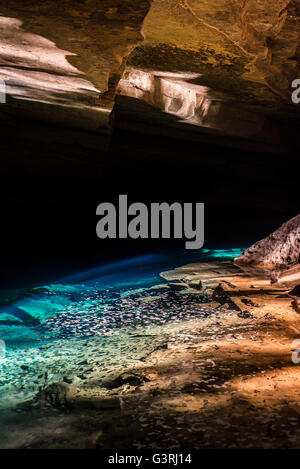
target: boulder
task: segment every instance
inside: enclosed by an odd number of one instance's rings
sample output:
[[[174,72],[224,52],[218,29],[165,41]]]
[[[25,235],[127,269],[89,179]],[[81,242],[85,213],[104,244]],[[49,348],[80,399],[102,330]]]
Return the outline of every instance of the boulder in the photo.
[[[65,383],[53,383],[45,389],[40,392],[37,397],[37,400],[43,404],[47,404],[56,407],[83,408],[108,409],[120,409],[120,401],[119,397],[105,394],[102,389],[88,388],[78,388]]]
[[[241,255],[235,259],[235,263],[239,265],[249,265],[273,269],[276,268],[280,269],[287,268],[298,263],[300,259],[300,214],[283,224],[283,225],[273,233],[262,240],[255,243]]]

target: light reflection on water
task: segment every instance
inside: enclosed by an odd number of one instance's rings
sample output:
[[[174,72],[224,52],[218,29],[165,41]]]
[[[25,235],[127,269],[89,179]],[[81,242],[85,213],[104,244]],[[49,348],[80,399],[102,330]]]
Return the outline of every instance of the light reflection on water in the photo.
[[[139,356],[149,349],[149,345],[159,344],[165,336],[165,325],[202,317],[208,314],[202,307],[198,296],[193,294],[183,294],[166,288],[167,282],[160,277],[159,273],[187,263],[214,260],[227,260],[238,256],[244,249],[216,250],[205,249],[201,251],[185,251],[172,256],[162,255],[149,255],[88,270],[60,280],[54,284],[37,287],[19,298],[13,303],[7,301],[0,311],[0,339],[6,342],[6,359],[0,366],[0,398],[2,385],[2,397],[15,386],[17,391],[29,389],[34,392],[38,389],[45,370],[53,370],[53,381],[76,372],[76,360],[96,353],[101,353],[102,369],[109,369],[117,365],[127,366],[127,361]]]

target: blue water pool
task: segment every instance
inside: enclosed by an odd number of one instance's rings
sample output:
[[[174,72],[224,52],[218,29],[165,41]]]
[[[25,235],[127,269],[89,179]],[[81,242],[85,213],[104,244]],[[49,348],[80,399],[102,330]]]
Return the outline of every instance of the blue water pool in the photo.
[[[1,293],[0,326],[0,339],[5,346],[5,350],[0,357],[0,406],[9,406],[29,398],[47,383],[57,381],[80,382],[80,372],[81,366],[92,374],[95,367],[106,373],[129,366],[132,361],[139,360],[149,349],[165,340],[166,332],[166,325],[207,314],[202,308],[198,298],[192,294],[181,295],[177,292],[166,288],[167,282],[160,277],[160,272],[193,262],[216,260],[228,260],[238,256],[244,249],[214,250],[204,249],[200,251],[186,251],[169,254],[160,254],[143,256],[80,272],[47,285],[39,285],[32,289]]]

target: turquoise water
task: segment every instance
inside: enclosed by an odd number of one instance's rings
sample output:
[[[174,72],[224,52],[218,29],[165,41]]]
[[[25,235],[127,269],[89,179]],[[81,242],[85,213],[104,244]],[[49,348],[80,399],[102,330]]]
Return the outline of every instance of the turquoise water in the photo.
[[[77,273],[48,285],[41,285],[29,290],[6,293],[2,292],[0,315],[0,340],[5,342],[6,352],[0,356],[0,406],[13,405],[18,402],[29,398],[42,387],[50,382],[62,380],[69,382],[78,382],[78,369],[82,368],[84,373],[93,372],[93,367],[99,366],[99,354],[102,374],[127,366],[147,352],[150,346],[155,346],[166,339],[164,326],[208,314],[201,306],[195,294],[183,294],[166,288],[167,283],[158,275],[162,272],[187,263],[214,260],[228,260],[238,256],[245,249],[210,250],[205,249],[200,251],[185,251],[169,255],[160,254],[143,256]],[[90,357],[97,355],[98,362]]]

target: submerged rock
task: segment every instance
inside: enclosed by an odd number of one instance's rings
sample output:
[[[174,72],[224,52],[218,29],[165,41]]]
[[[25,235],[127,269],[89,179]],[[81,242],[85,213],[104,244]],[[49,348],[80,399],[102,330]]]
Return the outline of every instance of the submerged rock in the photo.
[[[80,407],[85,408],[108,409],[116,409],[120,408],[120,400],[118,397],[114,396],[105,395],[101,389],[93,388],[80,388],[64,383],[53,383],[37,395],[36,402],[43,404],[49,404],[54,407],[63,407],[76,408]]]
[[[169,288],[174,291],[181,291],[183,289],[187,288],[187,284],[180,282],[170,282],[169,284]]]
[[[213,310],[219,308],[221,305],[221,303],[212,301],[210,302],[200,304],[202,305],[202,307]]]
[[[249,248],[241,255],[235,259],[235,263],[242,265],[250,265],[268,268],[281,268],[293,265],[299,262],[300,258],[300,215],[297,216],[285,223],[277,230],[262,240],[257,242]]]
[[[72,389],[67,383],[53,383],[43,391],[41,393],[42,398],[53,406],[58,407],[66,405],[68,400],[67,396],[69,397],[70,393]]]
[[[126,373],[126,372],[112,380],[104,383],[105,388],[110,390],[113,389],[119,388],[119,387],[127,385],[131,386],[138,387],[143,385],[145,381],[148,381],[148,379],[142,376],[139,376],[134,374]]]
[[[194,279],[196,280],[192,280],[188,281],[188,283],[189,287],[197,290],[201,290],[203,288],[202,281],[199,279]]]

